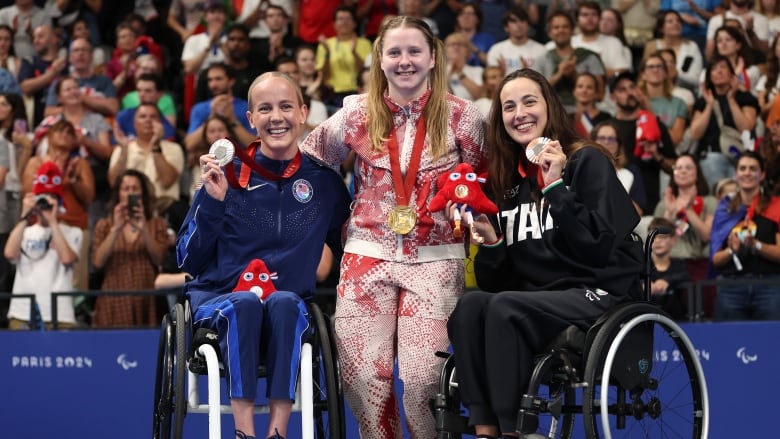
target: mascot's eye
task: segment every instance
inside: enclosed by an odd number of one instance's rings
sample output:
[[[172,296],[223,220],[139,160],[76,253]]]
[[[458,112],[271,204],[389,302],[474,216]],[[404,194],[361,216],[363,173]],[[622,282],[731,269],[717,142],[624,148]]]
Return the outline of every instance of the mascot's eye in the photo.
[[[452,172],[454,173],[451,173],[449,178],[450,178],[451,181],[455,181],[461,178],[461,174],[457,172]]]
[[[265,273],[261,273],[258,277],[259,280],[263,282],[267,282],[269,279],[269,275]]]
[[[473,182],[477,180],[477,177],[475,173],[467,173],[465,176],[466,180],[469,181]]]
[[[52,183],[56,185],[60,185],[61,183],[61,177],[59,176],[53,176],[52,179]]]
[[[249,272],[243,274],[243,280],[246,281],[250,281],[252,280],[254,276],[253,273]]]
[[[39,183],[43,184],[47,184],[48,182],[48,176],[46,175],[41,175],[38,177]]]

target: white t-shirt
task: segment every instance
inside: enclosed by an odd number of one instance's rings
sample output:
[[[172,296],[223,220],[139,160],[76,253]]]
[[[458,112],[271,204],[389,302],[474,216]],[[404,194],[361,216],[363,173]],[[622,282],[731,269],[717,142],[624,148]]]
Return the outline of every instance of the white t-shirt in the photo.
[[[478,98],[480,96],[472,96],[462,82],[458,75],[451,74],[449,78],[449,85],[454,95],[467,100],[472,101]],[[479,66],[464,65],[462,72],[465,76],[479,85],[482,86],[482,78],[483,68]]]
[[[535,61],[546,52],[545,46],[534,40],[528,39],[523,45],[515,45],[511,40],[507,39],[496,43],[490,48],[487,54],[487,66],[499,66],[499,60],[503,58],[506,64],[506,73],[508,74],[516,70],[524,67],[533,68]]]
[[[262,2],[264,4],[261,8],[265,11],[269,2],[272,5],[278,6],[285,10],[289,21],[292,21],[293,11],[293,5],[291,0],[272,0],[268,1],[254,0],[244,0],[242,9],[237,20],[238,22],[243,23],[249,15],[253,13]],[[263,12],[256,25],[250,29],[250,38],[265,38],[269,36],[270,32],[263,17],[264,17],[264,12]]]
[[[205,32],[193,35],[192,35],[186,39],[182,50],[181,61],[184,62],[194,59],[206,49],[210,43],[210,36]],[[221,48],[212,48],[201,65],[199,71],[203,71],[211,65],[225,60],[225,56]],[[223,35],[221,38],[221,43],[225,43],[227,37]]]
[[[611,70],[633,70],[632,57],[630,49],[622,44],[620,40],[613,36],[598,34],[598,37],[592,41],[583,41],[581,33],[573,36],[571,40],[572,47],[577,48],[586,48],[596,53],[600,56],[605,68]]]
[[[57,253],[51,246],[51,237],[52,233],[50,228],[36,224],[25,228],[22,238],[21,247],[23,251],[16,265],[16,274],[13,287],[13,294],[35,294],[43,320],[49,323],[52,319],[51,300],[50,292],[62,292],[73,291],[73,275],[75,264],[67,267],[61,264]],[[68,245],[76,254],[80,253],[83,235],[81,229],[61,223],[57,223]],[[11,299],[8,317],[26,321],[30,320],[30,301],[26,299]],[[58,322],[76,323],[72,297],[68,296],[58,297]]]
[[[764,15],[754,11],[750,11],[747,15],[753,17],[753,29],[758,39],[765,41],[769,41],[770,36],[768,19]],[[724,21],[723,14],[718,14],[711,17],[708,23],[706,36],[707,40],[713,40],[715,36],[716,31],[722,26]],[[725,14],[727,18],[735,18],[740,21],[744,29],[745,23],[741,17],[732,13],[731,11],[727,11]]]

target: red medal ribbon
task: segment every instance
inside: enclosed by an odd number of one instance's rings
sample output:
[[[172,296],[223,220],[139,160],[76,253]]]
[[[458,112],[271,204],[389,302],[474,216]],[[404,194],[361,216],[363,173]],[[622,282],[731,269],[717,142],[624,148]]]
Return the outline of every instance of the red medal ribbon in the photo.
[[[288,178],[295,174],[300,167],[302,159],[301,150],[297,150],[295,157],[290,162],[280,176],[270,171],[254,160],[255,153],[260,145],[260,141],[256,141],[249,145],[246,151],[236,146],[235,153],[245,166],[241,166],[240,181],[236,178],[234,164],[232,161],[225,166],[225,175],[231,187],[238,188],[246,188],[248,184],[251,171],[255,171],[267,179],[273,181],[277,181]]]
[[[391,167],[391,172],[396,198],[396,206],[409,206],[409,201],[421,160],[422,150],[426,133],[424,117],[421,116],[416,125],[416,131],[411,159],[405,177],[401,175],[400,158],[399,148],[397,140],[396,130],[393,128],[388,144],[388,150]]]

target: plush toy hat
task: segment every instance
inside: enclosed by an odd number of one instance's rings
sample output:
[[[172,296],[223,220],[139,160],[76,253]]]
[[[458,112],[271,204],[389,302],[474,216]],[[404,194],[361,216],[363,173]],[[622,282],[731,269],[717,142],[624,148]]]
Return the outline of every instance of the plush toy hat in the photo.
[[[60,201],[63,199],[63,182],[62,173],[58,166],[52,161],[44,161],[39,167],[36,173],[32,190],[35,195],[46,194],[52,194],[56,195]]]

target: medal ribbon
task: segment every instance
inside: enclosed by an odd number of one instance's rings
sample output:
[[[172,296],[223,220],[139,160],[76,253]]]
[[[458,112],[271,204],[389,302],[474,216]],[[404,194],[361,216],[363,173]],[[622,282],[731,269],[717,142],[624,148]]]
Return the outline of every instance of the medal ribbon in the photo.
[[[409,206],[409,201],[421,160],[422,150],[426,133],[424,116],[421,116],[416,125],[416,131],[412,153],[410,161],[405,177],[402,174],[400,164],[400,156],[398,142],[395,128],[392,132],[388,144],[388,150],[391,167],[391,174],[394,186],[397,206]]]
[[[277,181],[288,178],[295,174],[300,167],[302,159],[300,150],[297,151],[295,156],[280,175],[273,173],[254,160],[255,153],[260,145],[260,141],[256,141],[248,146],[247,151],[245,151],[239,147],[235,147],[235,153],[245,166],[241,166],[240,177],[240,181],[236,178],[234,164],[232,161],[225,166],[225,175],[231,187],[236,188],[245,188],[248,184],[251,171],[255,171],[267,179],[273,181]]]

